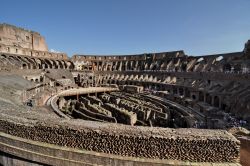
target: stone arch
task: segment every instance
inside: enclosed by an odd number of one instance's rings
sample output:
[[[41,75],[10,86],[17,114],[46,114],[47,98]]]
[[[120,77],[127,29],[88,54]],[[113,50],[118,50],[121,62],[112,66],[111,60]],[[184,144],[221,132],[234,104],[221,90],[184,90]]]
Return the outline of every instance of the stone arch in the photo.
[[[23,63],[22,65],[22,69],[27,69],[27,67],[28,67],[26,63]]]
[[[28,60],[24,57],[17,56],[16,58],[17,58],[19,62],[27,64],[24,66],[23,64],[22,68],[29,69],[31,69],[31,65],[32,66]]]
[[[152,70],[156,70],[157,66],[156,63],[151,63],[149,69]]]
[[[13,56],[13,58],[12,56],[13,60],[20,61],[20,58],[19,60],[17,56]]]
[[[58,66],[58,68],[62,69],[63,67],[62,63],[60,62],[62,61],[56,60],[56,62]]]
[[[177,87],[174,86],[173,89],[173,94],[177,94]]]
[[[35,69],[39,68],[38,64],[35,59],[36,58],[29,58],[30,60],[33,64],[33,69]]]
[[[18,56],[17,57],[18,61],[22,62],[23,61],[24,61],[22,57]]]
[[[234,72],[241,72],[242,70],[242,65],[241,64],[237,64],[235,65],[234,66]]]
[[[134,68],[135,64],[134,66],[135,62],[134,61],[130,61],[129,64],[129,70],[134,70]]]
[[[74,63],[70,61],[67,61],[68,69],[74,69],[75,67]]]
[[[34,59],[37,65],[38,70],[39,69],[42,69],[42,61],[40,59],[36,58],[37,59]]]
[[[184,95],[184,90],[181,86],[179,89],[179,95],[182,96]]]
[[[25,58],[29,63],[32,69],[36,69],[37,68],[37,64],[34,59],[26,57]]]
[[[194,94],[192,94],[191,98],[193,99],[191,100],[196,100],[196,95]]]
[[[44,62],[47,64],[48,68],[52,68],[53,65],[52,64],[48,59],[44,59]]]
[[[18,58],[23,60],[23,59],[29,62],[31,62],[31,60],[27,57],[23,57],[22,59],[19,55]]]
[[[226,72],[232,71],[231,70],[231,64],[228,63],[223,66],[223,71]]]
[[[182,63],[180,69],[181,67],[181,71],[186,71],[187,67],[187,64],[186,63]]]
[[[13,65],[16,63],[16,59],[11,55],[6,58],[11,62],[12,66]]]
[[[115,65],[115,70],[118,71],[119,70],[120,62],[117,62],[116,67]]]
[[[211,105],[212,103],[212,99],[211,95],[207,94],[206,95],[206,102]]]
[[[214,96],[214,105],[215,107],[219,107],[220,99],[218,96]]]
[[[63,65],[63,68],[67,69],[67,65],[65,61],[63,60],[61,61]]]
[[[52,65],[52,66],[54,69],[58,69],[58,66],[55,60],[50,59],[50,61]]]
[[[41,62],[41,68],[44,69],[48,68],[48,64],[42,59],[39,58],[39,59]]]
[[[1,54],[2,59],[3,58],[7,58],[7,56],[5,54]]]
[[[44,77],[42,76],[40,76],[40,82],[43,82],[44,81]]]

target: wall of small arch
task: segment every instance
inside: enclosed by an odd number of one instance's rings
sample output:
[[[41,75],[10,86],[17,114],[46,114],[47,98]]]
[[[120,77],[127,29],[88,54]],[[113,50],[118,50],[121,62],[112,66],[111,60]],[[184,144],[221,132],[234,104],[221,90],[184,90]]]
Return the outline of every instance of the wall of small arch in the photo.
[[[44,58],[38,58],[23,56],[19,55],[5,54],[1,54],[0,57],[0,63],[7,66],[10,65],[17,67],[15,68],[24,69],[74,69],[74,65],[71,61],[65,60],[48,59]]]

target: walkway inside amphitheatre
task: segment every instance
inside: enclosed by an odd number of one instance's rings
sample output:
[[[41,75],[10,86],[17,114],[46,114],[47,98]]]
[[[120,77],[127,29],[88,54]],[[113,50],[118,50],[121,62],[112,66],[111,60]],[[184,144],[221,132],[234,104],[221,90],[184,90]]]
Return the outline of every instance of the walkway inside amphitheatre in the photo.
[[[51,53],[44,47],[45,43],[41,43],[41,49],[35,50],[31,48],[19,47],[5,43],[6,40],[3,35],[0,46],[0,165],[130,165],[221,165],[225,166],[246,165],[250,162],[248,155],[250,151],[249,145],[250,113],[250,40],[245,44],[244,49],[240,52],[200,56],[186,55],[184,51],[180,50],[168,52],[110,56],[96,55],[75,55],[70,57],[63,53]],[[22,37],[22,33],[34,33],[23,29],[13,35]],[[16,26],[1,25],[8,29],[20,29]]]

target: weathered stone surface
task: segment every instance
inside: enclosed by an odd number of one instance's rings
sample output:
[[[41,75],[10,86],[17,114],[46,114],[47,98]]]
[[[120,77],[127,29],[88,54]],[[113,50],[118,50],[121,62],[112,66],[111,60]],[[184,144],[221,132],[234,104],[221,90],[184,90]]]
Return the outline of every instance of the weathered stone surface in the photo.
[[[169,123],[176,124],[170,127],[221,128],[225,129],[233,125],[237,125],[238,121],[234,118],[233,124],[228,122],[233,117],[228,117],[228,112],[234,114],[243,120],[242,125],[249,125],[250,115],[249,93],[250,89],[249,83],[250,77],[249,41],[247,42],[243,51],[223,54],[209,55],[196,57],[187,55],[182,51],[167,52],[117,56],[87,55],[75,55],[70,59],[65,53],[53,53],[48,51],[44,39],[38,33],[7,25],[0,25],[0,71],[8,75],[15,73],[32,82],[33,87],[16,91],[9,85],[1,87],[0,104],[0,131],[16,136],[47,143],[79,149],[116,155],[120,157],[128,156],[142,159],[174,159],[173,164],[183,161],[194,162],[211,162],[212,166],[216,162],[230,162],[230,166],[239,160],[239,142],[230,134],[225,131],[221,130],[175,129],[166,128],[129,126],[117,124],[104,123],[106,121],[110,122],[125,121],[125,124],[134,124],[166,127]],[[141,99],[128,96],[124,98],[117,96],[105,97],[101,100],[116,105],[110,109],[121,113],[114,118],[110,116],[113,112],[105,109],[101,110],[103,103],[92,97],[87,97],[86,102],[91,104],[83,108],[86,114],[77,112],[89,120],[97,120],[103,123],[90,121],[72,120],[72,105],[68,115],[62,114],[66,119],[61,119],[54,114],[50,106],[57,107],[57,102],[53,95],[71,96],[76,95],[74,100],[77,101],[82,90],[78,87],[85,88],[106,87],[107,85],[115,89],[123,86],[130,85],[128,92],[140,92],[144,88],[147,92],[143,95],[148,97],[152,93],[160,99],[154,101],[148,98]],[[44,108],[27,107],[34,104],[30,100]],[[65,103],[61,102],[59,107],[63,107]],[[97,95],[97,91],[88,92]],[[37,112],[46,109],[42,114]],[[162,103],[168,99],[168,104]],[[153,118],[148,118],[152,112]],[[132,100],[128,102],[127,97]],[[117,107],[124,107],[124,110]],[[136,112],[136,117],[132,112]]]
[[[11,46],[15,46],[23,48],[26,48],[34,50],[43,51],[48,51],[48,48],[44,38],[38,33],[37,32],[31,31],[16,27],[12,25],[4,24],[0,24],[0,35],[1,41],[0,39],[0,44],[3,44]]]
[[[236,162],[239,158],[239,142],[230,134],[225,131],[204,130],[192,129],[175,129],[161,128],[133,127],[124,125],[86,121],[76,120],[60,120],[46,117],[42,120],[38,118],[29,119],[28,117],[11,117],[4,114],[0,114],[0,131],[16,136],[38,141],[64,146],[83,149],[92,151],[108,153],[118,155],[126,156],[147,158],[170,159],[187,161],[208,162]]]

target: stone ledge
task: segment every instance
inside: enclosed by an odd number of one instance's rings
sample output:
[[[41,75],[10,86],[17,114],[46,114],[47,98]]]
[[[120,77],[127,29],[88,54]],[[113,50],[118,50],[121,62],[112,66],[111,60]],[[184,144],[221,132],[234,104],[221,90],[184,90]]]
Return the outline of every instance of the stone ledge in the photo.
[[[0,132],[0,147],[3,152],[28,160],[45,164],[60,165],[77,165],[75,166],[82,165],[93,165],[97,164],[104,165],[113,165],[117,164],[121,165],[142,166],[140,165],[150,166],[148,165],[165,166],[179,165],[186,166],[193,165],[227,166],[236,166],[240,164],[234,163],[214,163],[200,162],[202,163],[196,162],[187,162],[171,160],[157,160],[137,158],[119,156],[82,150],[58,146],[51,144],[43,143],[35,141],[25,139]]]
[[[62,146],[71,147],[77,149],[82,149],[96,153],[102,153],[111,156],[121,156],[122,158],[129,157],[141,159],[166,160],[173,160],[195,162],[222,162],[220,163],[229,162],[234,163],[239,161],[239,141],[226,131],[218,130],[181,129],[158,128],[144,127],[139,127],[108,123],[102,123],[90,121],[76,120],[65,120],[48,117],[40,117],[32,116],[33,112],[31,112],[23,117],[10,116],[6,114],[0,114],[0,131],[6,133],[31,140],[52,144]]]

